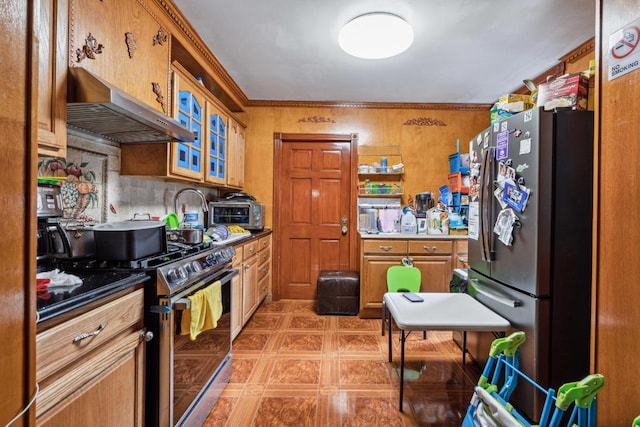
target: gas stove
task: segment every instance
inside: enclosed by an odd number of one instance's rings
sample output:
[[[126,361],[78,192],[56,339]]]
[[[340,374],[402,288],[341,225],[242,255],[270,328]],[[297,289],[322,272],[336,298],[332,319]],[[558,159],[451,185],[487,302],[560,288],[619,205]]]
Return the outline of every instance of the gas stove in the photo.
[[[222,247],[213,247],[191,255],[174,260],[157,268],[157,295],[171,295],[189,286],[204,277],[210,277],[219,271],[229,266],[236,252],[234,248],[230,246],[224,246]]]

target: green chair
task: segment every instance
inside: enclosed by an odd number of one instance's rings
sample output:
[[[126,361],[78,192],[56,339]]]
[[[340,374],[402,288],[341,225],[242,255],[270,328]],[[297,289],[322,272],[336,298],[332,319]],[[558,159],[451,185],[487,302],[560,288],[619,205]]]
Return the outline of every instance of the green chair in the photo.
[[[395,266],[392,266],[387,269],[387,288],[388,292],[409,292],[416,293],[420,292],[421,284],[421,272],[418,268],[408,265],[399,265]],[[384,336],[385,332],[384,329],[385,327],[383,318],[382,327],[382,335]],[[426,339],[426,331],[423,331],[423,338]],[[387,309],[383,306],[383,310]]]
[[[421,273],[418,268],[411,266],[399,266],[392,266],[387,269],[387,284],[388,292],[411,292],[415,293],[420,292],[421,282]]]

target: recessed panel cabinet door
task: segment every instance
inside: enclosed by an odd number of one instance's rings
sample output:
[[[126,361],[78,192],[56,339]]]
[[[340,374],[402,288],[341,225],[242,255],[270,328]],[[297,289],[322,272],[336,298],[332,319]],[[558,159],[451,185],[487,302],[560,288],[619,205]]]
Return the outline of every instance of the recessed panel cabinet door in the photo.
[[[35,29],[37,33],[38,47],[38,154],[44,156],[66,157],[66,110],[68,51],[67,38],[68,0],[35,0]]]
[[[71,54],[69,64],[73,67],[83,67],[123,90],[135,98],[170,116],[170,36],[167,29],[163,28],[156,16],[155,2],[148,0],[122,0],[114,1],[70,0],[69,15],[69,50]]]

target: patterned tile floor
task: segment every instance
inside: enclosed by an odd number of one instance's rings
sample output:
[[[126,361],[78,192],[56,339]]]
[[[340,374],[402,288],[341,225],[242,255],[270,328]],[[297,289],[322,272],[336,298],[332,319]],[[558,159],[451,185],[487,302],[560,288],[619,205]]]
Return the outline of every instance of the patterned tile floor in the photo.
[[[451,332],[429,332],[426,342],[420,333],[410,334],[406,346],[404,413],[399,413],[399,368],[400,350],[399,335],[394,337],[394,363],[388,363],[388,337],[381,337],[381,319],[361,319],[356,316],[317,316],[314,301],[264,302],[233,343],[233,372],[231,381],[207,419],[205,426],[387,426],[460,426],[481,369],[472,363],[461,364],[461,351],[453,341]]]

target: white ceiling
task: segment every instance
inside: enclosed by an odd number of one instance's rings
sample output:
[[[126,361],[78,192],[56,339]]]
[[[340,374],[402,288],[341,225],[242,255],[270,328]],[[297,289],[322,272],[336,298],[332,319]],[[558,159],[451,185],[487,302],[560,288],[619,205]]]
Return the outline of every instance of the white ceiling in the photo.
[[[484,103],[493,103],[503,94],[521,87],[523,79],[536,77],[557,63],[560,58],[592,37],[595,31],[595,0],[233,0],[229,1],[195,0],[173,0],[249,100],[337,101],[350,102]],[[365,60],[352,57],[341,51],[337,43],[338,33],[342,25],[358,15],[375,11],[385,11],[399,15],[413,25],[416,40],[407,51],[395,57],[381,60]]]

